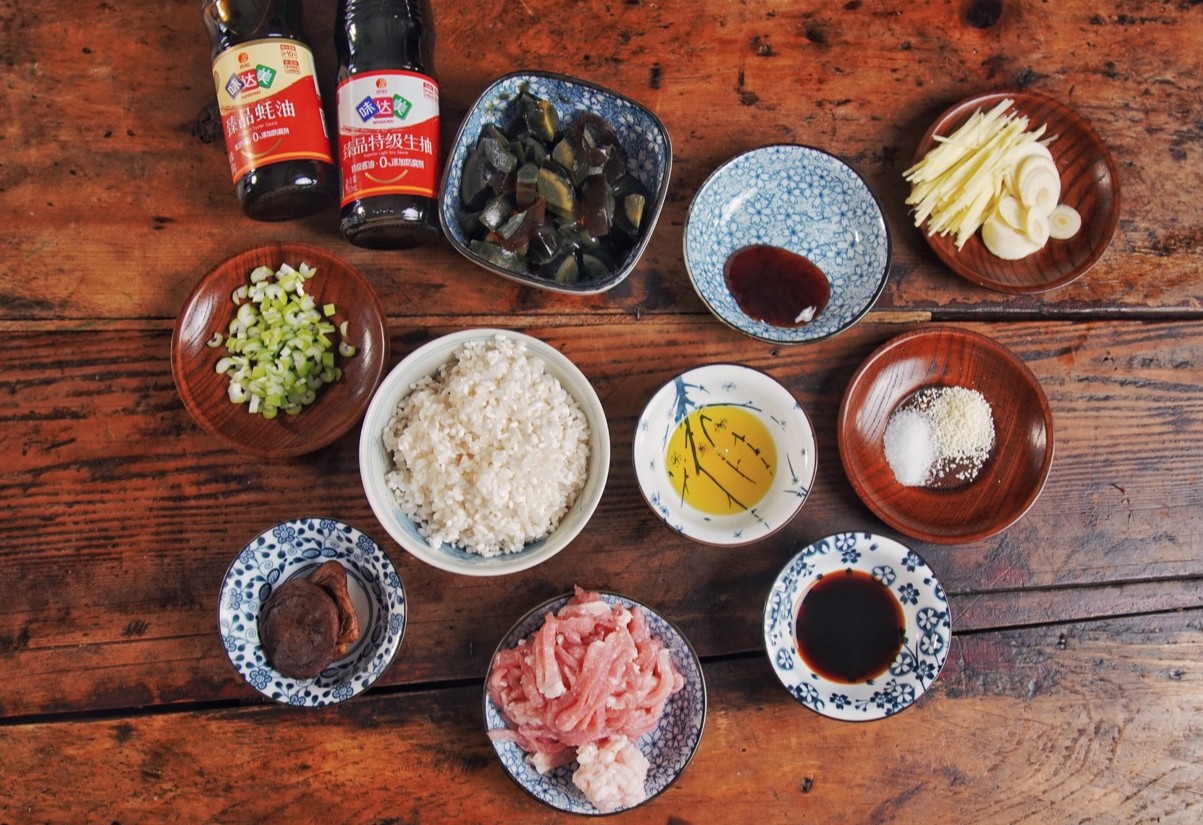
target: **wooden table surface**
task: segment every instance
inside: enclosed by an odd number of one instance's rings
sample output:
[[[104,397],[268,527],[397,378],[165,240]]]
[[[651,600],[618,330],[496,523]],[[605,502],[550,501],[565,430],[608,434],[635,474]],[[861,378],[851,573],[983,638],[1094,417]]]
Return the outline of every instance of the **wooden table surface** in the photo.
[[[575,584],[616,590],[654,606],[681,628],[702,657],[711,706],[698,756],[671,789],[619,821],[692,824],[753,822],[1198,823],[1203,813],[1203,5],[1197,1],[943,0],[833,2],[446,0],[435,4],[445,149],[466,108],[492,79],[520,67],[560,71],[620,90],[654,110],[670,131],[675,155],[669,196],[649,248],[629,280],[604,295],[574,298],[518,286],[467,264],[445,241],[416,251],[370,252],[344,243],[333,208],[311,219],[271,226],[242,217],[212,127],[208,48],[195,0],[153,4],[65,1],[0,6],[0,336],[9,355],[0,362],[0,499],[4,513],[0,581],[0,823],[527,823],[571,820],[526,796],[504,774],[482,730],[481,687],[492,649],[518,615]],[[602,504],[580,537],[547,564],[500,579],[463,578],[424,566],[386,538],[359,486],[356,430],[307,457],[262,463],[236,456],[195,424],[176,395],[169,364],[170,327],[192,286],[223,258],[273,239],[318,244],[347,259],[370,280],[387,310],[393,362],[443,332],[494,325],[525,331],[557,346],[593,381],[608,416],[614,456]],[[841,394],[857,366],[886,339],[936,322],[980,331],[1014,350],[1043,384],[1056,424],[1056,459],[1043,494],[1023,520],[991,539],[959,546],[925,545],[892,532],[859,501],[841,468],[834,432]],[[902,175],[926,126],[950,104],[981,91],[1035,89],[1066,102],[1089,119],[1118,161],[1124,211],[1109,250],[1082,280],[1052,293],[1017,297],[983,290],[942,267],[908,219]],[[862,173],[883,202],[894,241],[893,273],[872,314],[835,340],[790,348],[756,343],[716,321],[691,289],[681,255],[684,215],[701,182],[721,162],[754,146],[799,142],[838,154]],[[411,619],[400,655],[375,688],[342,706],[302,711],[265,702],[230,667],[216,628],[217,592],[229,562],[252,536],[280,521],[309,514],[341,517],[380,540],[405,581]],[[775,679],[764,654],[759,621],[770,581],[801,545],[846,529],[899,537],[926,558],[949,591],[956,633],[947,666],[932,690],[904,714],[867,725],[829,721],[796,704]],[[698,546],[664,528],[640,497],[630,460],[634,420],[654,390],[680,370],[722,361],[762,368],[790,389],[815,421],[820,462],[813,495],[787,529],[740,550]],[[332,2],[308,2],[305,20],[329,103],[333,77]]]

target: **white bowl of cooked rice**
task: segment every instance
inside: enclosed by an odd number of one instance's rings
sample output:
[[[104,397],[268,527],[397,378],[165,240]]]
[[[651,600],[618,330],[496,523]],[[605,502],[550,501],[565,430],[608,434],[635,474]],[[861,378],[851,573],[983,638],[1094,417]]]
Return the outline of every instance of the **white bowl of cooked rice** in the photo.
[[[595,510],[607,480],[610,458],[608,424],[599,398],[582,372],[562,353],[537,338],[508,330],[476,329],[450,334],[423,345],[401,361],[382,381],[364,417],[359,450],[361,480],[371,508],[386,531],[406,552],[437,568],[464,575],[493,576],[529,569],[555,555],[579,534]]]

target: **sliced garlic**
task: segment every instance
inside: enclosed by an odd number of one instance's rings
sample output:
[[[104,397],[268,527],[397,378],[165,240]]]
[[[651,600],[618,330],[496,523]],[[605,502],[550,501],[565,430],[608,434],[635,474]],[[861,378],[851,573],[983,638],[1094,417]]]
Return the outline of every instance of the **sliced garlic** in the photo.
[[[1081,216],[1074,208],[1065,204],[1059,204],[1050,214],[1048,220],[1050,237],[1060,240],[1071,238],[1081,229]]]
[[[1041,249],[1041,245],[1036,243],[1025,234],[1009,226],[996,210],[982,225],[982,239],[987,249],[998,258],[1006,260],[1019,260]]]
[[[1025,222],[1023,216],[1023,209],[1018,199],[1011,195],[1006,195],[998,201],[998,211],[1001,218],[1014,229],[1023,229]]]
[[[1037,206],[1027,209],[1023,229],[1025,235],[1039,247],[1043,247],[1047,242],[1050,236],[1050,220],[1043,210]]]

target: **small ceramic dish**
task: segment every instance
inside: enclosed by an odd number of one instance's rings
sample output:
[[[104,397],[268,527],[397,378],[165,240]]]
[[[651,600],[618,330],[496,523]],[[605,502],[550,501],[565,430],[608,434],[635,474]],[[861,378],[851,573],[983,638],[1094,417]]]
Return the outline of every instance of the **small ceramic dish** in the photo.
[[[426,344],[409,354],[384,378],[367,411],[361,431],[359,453],[361,480],[370,505],[385,530],[402,548],[425,563],[449,572],[475,576],[502,575],[528,569],[556,555],[582,531],[599,503],[607,480],[610,460],[610,441],[605,413],[598,396],[582,372],[561,352],[539,339],[518,332],[496,329],[472,329],[446,335]],[[557,379],[583,410],[590,429],[587,478],[583,488],[554,531],[545,538],[529,543],[519,552],[486,557],[444,542],[438,547],[432,547],[415,522],[404,513],[386,482],[386,475],[393,470],[393,459],[383,443],[383,434],[398,405],[419,378],[432,376],[466,344],[473,341],[491,341],[498,335],[525,344],[528,355],[542,359],[547,374]]]
[[[332,519],[304,518],[287,521],[265,531],[246,545],[228,569],[222,585],[218,611],[219,630],[226,653],[241,676],[261,694],[280,703],[317,708],[346,700],[369,688],[389,666],[401,645],[408,617],[404,585],[388,557],[376,542],[355,528]],[[258,624],[259,612],[276,587],[294,578],[310,576],[320,565],[334,559],[346,569],[348,590],[360,627],[360,637],[345,654],[314,679],[297,680],[279,673],[268,663],[260,643]]]
[[[192,417],[219,441],[240,452],[268,458],[299,456],[330,444],[354,426],[366,408],[388,362],[388,338],[384,310],[372,287],[355,268],[321,248],[301,244],[278,242],[245,251],[221,263],[197,284],[183,306],[176,323],[171,344],[172,372],[178,393]],[[231,294],[249,281],[250,272],[261,265],[276,271],[285,262],[296,268],[303,262],[318,270],[305,286],[318,305],[335,304],[337,312],[326,320],[348,323],[347,341],[359,350],[353,357],[337,357],[337,365],[344,371],[340,380],[319,389],[317,400],[295,415],[279,414],[273,420],[247,411],[247,405],[232,403],[228,397],[229,378],[214,371],[218,361],[228,354],[225,346],[207,346],[215,332],[225,338],[238,309]]]
[[[763,539],[785,526],[802,506],[811,491],[817,468],[816,443],[813,427],[805,411],[788,390],[766,374],[741,365],[717,364],[686,371],[663,386],[651,399],[637,423],[633,447],[636,476],[644,498],[662,521],[674,530],[700,543],[721,546],[743,545]],[[710,462],[720,460],[735,474],[767,485],[750,491],[762,496],[755,504],[735,490],[727,473]],[[691,484],[690,497],[708,490],[717,494],[720,513],[702,511],[683,496],[682,488]],[[753,426],[742,423],[728,413],[732,407],[757,419],[770,437],[768,445],[757,443]],[[762,460],[769,456],[766,446],[776,453],[775,470],[767,469]],[[696,419],[700,433],[685,430],[685,422]],[[711,449],[709,463],[703,453]],[[736,469],[744,461],[744,473]],[[716,473],[704,477],[712,467]]]
[[[804,548],[785,566],[771,588],[764,610],[764,634],[766,650],[775,673],[797,702],[824,716],[845,721],[868,721],[893,715],[912,705],[935,682],[947,658],[952,635],[950,613],[946,596],[934,573],[917,554],[892,539],[865,533],[844,533],[826,537]],[[804,598],[824,576],[837,575],[846,571],[862,571],[887,588],[901,607],[904,623],[902,644],[895,658],[879,677],[855,684],[841,683],[816,674],[799,653],[796,624]]]
[[[634,743],[650,763],[644,786],[648,801],[666,790],[688,766],[700,743],[707,715],[707,693],[700,662],[694,649],[677,628],[650,608],[630,598],[602,591],[600,596],[609,604],[641,609],[651,634],[665,645],[684,680],[682,689],[668,699],[662,717],[654,729]],[[578,766],[575,761],[540,775],[529,762],[524,751],[514,742],[493,742],[493,747],[507,774],[527,793],[550,807],[573,814],[603,815],[572,782],[572,775]],[[547,613],[557,611],[573,597],[569,594],[551,600],[534,608],[515,624],[499,644],[491,663],[500,651],[515,647],[543,625]],[[486,678],[484,697],[485,730],[504,730],[508,726],[500,710],[489,697]]]
[[[1052,98],[1029,91],[1008,91],[976,95],[953,106],[940,116],[921,139],[915,155],[916,163],[934,147],[936,135],[946,136],[961,126],[977,110],[987,111],[1009,98],[1015,101],[1011,111],[1029,118],[1031,129],[1047,124],[1046,135],[1057,137],[1049,146],[1060,173],[1062,189],[1060,202],[1076,208],[1083,222],[1077,235],[1067,240],[1050,240],[1040,251],[1019,260],[1002,260],[987,250],[978,231],[959,251],[955,245],[955,236],[929,236],[925,224],[920,228],[931,249],[955,273],[978,285],[1006,293],[1038,293],[1068,285],[1086,273],[1100,258],[1108,246],[1117,227],[1120,213],[1119,169],[1103,142],[1086,119],[1068,106]]]
[[[708,308],[724,323],[754,338],[776,344],[793,344],[827,339],[847,329],[869,311],[884,288],[891,263],[891,238],[879,202],[857,171],[828,153],[800,145],[776,145],[755,149],[727,161],[710,175],[696,194],[688,212],[684,236],[684,256],[691,283]],[[805,257],[825,274],[832,292],[826,307],[809,323],[795,327],[775,326],[748,316],[733,296],[725,276],[726,262],[741,248],[757,245],[775,246]]]
[[[843,396],[837,424],[839,450],[847,477],[862,500],[883,521],[909,536],[934,543],[954,544],[976,541],[1000,532],[1022,517],[1039,496],[1051,469],[1054,449],[1052,414],[1040,383],[1022,361],[1003,346],[988,337],[962,329],[938,326],[907,333],[892,339],[875,351],[855,373]],[[949,490],[899,484],[885,455],[884,436],[890,417],[921,389],[957,386],[978,391],[990,405],[995,429],[994,447],[973,481]]]
[[[672,148],[667,129],[651,111],[628,97],[588,82],[555,73],[524,71],[503,76],[486,88],[469,110],[458,131],[445,165],[440,202],[440,219],[445,236],[458,251],[473,263],[499,275],[526,285],[572,294],[593,294],[609,290],[624,280],[634,268],[651,238],[668,190],[672,163]],[[531,274],[511,272],[484,259],[469,249],[469,240],[458,219],[461,209],[461,181],[465,161],[476,146],[484,127],[489,124],[502,127],[509,122],[509,103],[524,90],[553,104],[563,124],[571,123],[576,114],[587,111],[599,115],[613,128],[628,156],[627,171],[636,177],[648,192],[648,200],[643,215],[639,241],[606,278],[566,285]]]

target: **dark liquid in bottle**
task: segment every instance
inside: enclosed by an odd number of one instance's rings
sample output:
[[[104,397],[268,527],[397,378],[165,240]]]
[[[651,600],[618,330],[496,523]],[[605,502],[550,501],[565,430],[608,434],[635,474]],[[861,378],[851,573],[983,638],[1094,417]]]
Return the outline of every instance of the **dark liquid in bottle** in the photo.
[[[798,327],[810,322],[825,308],[830,298],[831,290],[827,278],[819,268],[806,258],[783,248],[766,245],[754,245],[741,248],[732,254],[725,264],[724,275],[727,286],[742,311],[751,318],[779,327]]]
[[[434,30],[428,0],[339,0],[336,25],[336,46],[339,58],[339,83],[360,74],[397,70],[417,73],[435,80],[434,55]],[[436,200],[432,197],[409,194],[382,194],[352,199],[340,210],[340,227],[346,239],[357,246],[379,249],[406,248],[437,239],[441,234]]]
[[[870,574],[859,570],[844,570],[825,575],[812,586],[803,599],[796,623],[796,637],[801,657],[814,673],[830,681],[847,684],[863,683],[884,673],[900,651],[905,624],[901,605],[891,591]]]
[[[252,219],[263,221],[280,221],[301,218],[315,213],[332,202],[337,190],[336,170],[331,164],[311,159],[298,159],[270,163],[253,168],[235,181],[236,194],[245,214]],[[212,58],[243,43],[264,39],[281,38],[303,42],[301,0],[236,0],[228,3],[205,2],[202,6],[202,18],[210,37]]]

